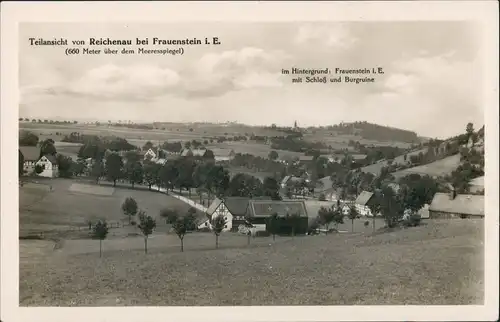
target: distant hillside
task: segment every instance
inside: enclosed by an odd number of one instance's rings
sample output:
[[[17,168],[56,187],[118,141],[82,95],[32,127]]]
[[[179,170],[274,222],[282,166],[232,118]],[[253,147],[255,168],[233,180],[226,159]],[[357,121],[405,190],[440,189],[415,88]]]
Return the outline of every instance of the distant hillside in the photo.
[[[365,139],[379,141],[393,141],[409,143],[420,143],[420,140],[416,132],[370,123],[363,121],[364,122],[343,123],[329,127],[329,129],[336,132],[340,135],[358,135]]]

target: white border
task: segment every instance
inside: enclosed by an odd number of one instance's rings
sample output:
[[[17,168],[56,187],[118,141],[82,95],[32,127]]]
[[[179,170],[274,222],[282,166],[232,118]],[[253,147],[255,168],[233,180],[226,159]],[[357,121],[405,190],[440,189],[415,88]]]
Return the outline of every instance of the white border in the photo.
[[[1,7],[1,218],[1,321],[48,321],[55,322],[99,320],[114,321],[142,321],[146,320],[176,321],[201,320],[206,321],[326,321],[334,319],[348,321],[395,320],[450,321],[482,321],[498,319],[498,231],[499,227],[498,208],[498,87],[498,1],[439,1],[387,2],[232,2],[205,3],[159,2],[64,2],[2,2]],[[340,306],[308,307],[218,307],[162,308],[155,307],[101,308],[19,308],[19,265],[18,230],[11,227],[18,227],[17,147],[18,125],[18,27],[17,22],[150,22],[209,21],[350,21],[373,20],[381,21],[436,20],[477,20],[483,24],[483,50],[484,94],[486,126],[486,214],[485,224],[486,228],[485,249],[486,292],[484,306]]]

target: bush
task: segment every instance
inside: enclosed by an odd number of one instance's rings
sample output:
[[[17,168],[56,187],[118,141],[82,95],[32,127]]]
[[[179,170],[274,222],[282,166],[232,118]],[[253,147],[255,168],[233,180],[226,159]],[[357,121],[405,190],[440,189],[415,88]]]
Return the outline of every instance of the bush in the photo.
[[[271,234],[267,231],[258,231],[255,233],[255,237],[269,237]]]
[[[370,223],[369,221],[365,221],[364,224],[365,227],[367,227],[371,224]]]
[[[421,216],[418,214],[413,214],[409,216],[404,220],[403,221],[403,226],[408,227],[415,227],[420,225],[421,221]]]
[[[133,226],[134,226],[138,223],[136,221],[132,221],[129,223]]]
[[[321,201],[326,201],[326,197],[324,193],[321,193],[319,196],[318,200]]]

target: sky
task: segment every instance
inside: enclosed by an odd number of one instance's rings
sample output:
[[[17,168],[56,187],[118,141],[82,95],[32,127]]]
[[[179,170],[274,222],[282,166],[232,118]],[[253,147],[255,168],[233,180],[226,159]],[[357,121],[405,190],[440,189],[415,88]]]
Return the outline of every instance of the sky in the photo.
[[[296,120],[300,126],[332,125],[342,122],[365,121],[411,130],[428,137],[447,137],[464,131],[466,123],[473,122],[479,129],[484,123],[484,110],[481,89],[481,46],[475,25],[464,22],[428,22],[350,22],[208,23],[134,24],[27,23],[20,24],[19,55],[20,117],[68,120],[130,120],[136,122],[220,122],[233,121],[254,125],[277,125],[291,126]],[[64,47],[30,46],[29,37],[50,39],[54,37],[88,41],[89,37],[119,39],[151,38],[172,39],[218,37],[222,45],[183,46],[184,55],[65,55]],[[281,69],[302,68],[358,69],[383,67],[384,74],[375,76],[375,82],[358,84],[348,83],[319,84],[291,83],[291,75],[282,75]],[[180,46],[150,46],[144,48],[176,48]]]

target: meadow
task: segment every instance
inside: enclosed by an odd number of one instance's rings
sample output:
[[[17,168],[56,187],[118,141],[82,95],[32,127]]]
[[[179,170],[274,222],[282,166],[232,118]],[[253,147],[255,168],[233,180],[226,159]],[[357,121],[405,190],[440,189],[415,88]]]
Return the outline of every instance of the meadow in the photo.
[[[153,191],[137,190],[97,186],[89,182],[65,179],[37,179],[37,183],[25,183],[19,190],[19,212],[20,236],[26,236],[42,232],[46,235],[57,237],[61,235],[67,236],[61,232],[80,226],[85,228],[88,220],[94,221],[101,219],[119,223],[128,222],[128,218],[123,215],[121,208],[123,201],[128,197],[133,197],[137,202],[140,208],[153,217],[161,225],[164,221],[159,215],[161,209],[167,208],[184,213],[190,208],[185,203],[165,194]],[[52,185],[52,192],[48,187]]]
[[[391,174],[397,179],[403,177],[409,174],[416,174],[434,176],[438,177],[441,176],[445,176],[450,174],[461,164],[460,158],[461,158],[460,154],[456,154],[431,163],[398,171]]]
[[[215,249],[213,233],[192,233],[185,237],[185,252],[180,252],[178,240],[173,236],[153,237],[151,244],[156,243],[146,255],[141,248],[142,239],[130,240],[136,246],[130,249],[123,240],[105,240],[103,257],[99,258],[97,241],[87,240],[85,248],[92,251],[84,253],[78,251],[71,242],[54,251],[43,241],[21,241],[20,274],[20,306],[100,306],[165,305],[169,306],[190,305],[201,306],[210,305],[439,305],[482,304],[484,283],[483,250],[483,221],[465,220],[429,221],[423,226],[389,232],[342,234],[295,237],[277,237],[275,242],[271,237],[257,237],[247,246],[245,237],[229,233],[221,235],[220,249]],[[39,243],[37,248],[25,245]]]

